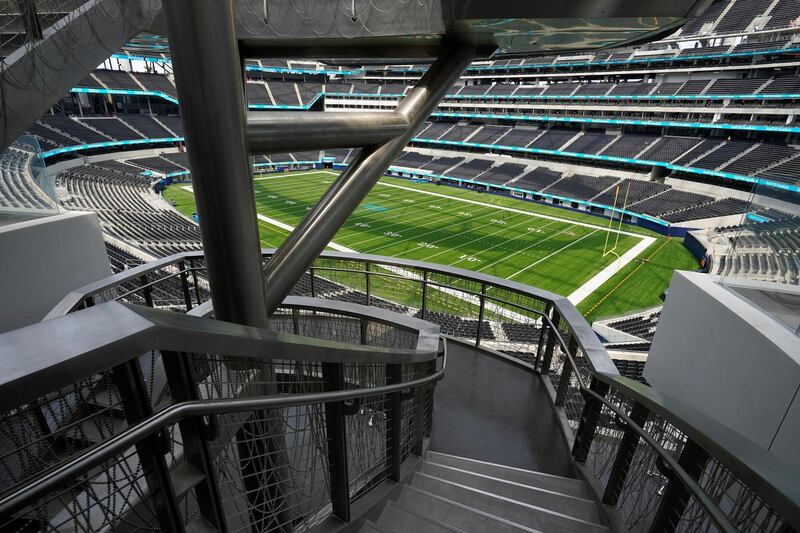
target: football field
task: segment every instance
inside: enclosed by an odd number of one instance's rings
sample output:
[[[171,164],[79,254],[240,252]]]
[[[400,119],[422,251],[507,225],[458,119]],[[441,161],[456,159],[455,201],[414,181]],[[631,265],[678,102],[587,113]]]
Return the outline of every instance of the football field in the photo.
[[[673,269],[696,269],[696,261],[678,240],[665,238],[641,228],[625,225],[618,232],[616,223],[610,230],[607,220],[566,210],[489,194],[384,176],[335,236],[330,249],[368,253],[426,261],[468,269],[532,285],[567,296],[589,317],[620,313],[659,304],[658,296],[666,288]],[[255,178],[254,186],[263,247],[277,247],[335,179],[337,174],[328,170],[262,175]],[[164,194],[182,213],[189,215],[195,210],[191,185],[179,184],[167,189]]]

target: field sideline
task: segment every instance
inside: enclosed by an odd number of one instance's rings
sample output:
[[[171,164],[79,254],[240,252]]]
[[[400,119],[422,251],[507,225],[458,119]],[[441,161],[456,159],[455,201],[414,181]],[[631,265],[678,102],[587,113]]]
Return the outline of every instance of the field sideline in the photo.
[[[334,237],[331,248],[422,260],[474,270],[540,287],[569,297],[590,318],[620,313],[659,304],[658,297],[667,285],[673,269],[696,269],[696,261],[678,240],[670,240],[638,227],[623,225],[614,253],[602,257],[609,226],[603,219],[579,213],[499,196],[401,179],[384,177]],[[328,170],[259,176],[254,182],[262,245],[266,247],[277,247],[327,188],[336,175]],[[195,210],[190,186],[180,185],[167,188],[164,194],[182,213],[189,215]],[[611,244],[617,239],[617,232],[613,231],[607,237]],[[647,264],[636,260],[649,257]]]

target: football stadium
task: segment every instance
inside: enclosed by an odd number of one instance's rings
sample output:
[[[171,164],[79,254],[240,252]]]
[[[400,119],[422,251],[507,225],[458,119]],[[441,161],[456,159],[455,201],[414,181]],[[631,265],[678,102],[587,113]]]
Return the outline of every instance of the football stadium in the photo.
[[[222,532],[510,533],[535,532],[800,532],[800,37],[800,3],[796,0],[584,0],[559,4],[500,0],[11,0],[0,3],[0,519],[1,532]]]

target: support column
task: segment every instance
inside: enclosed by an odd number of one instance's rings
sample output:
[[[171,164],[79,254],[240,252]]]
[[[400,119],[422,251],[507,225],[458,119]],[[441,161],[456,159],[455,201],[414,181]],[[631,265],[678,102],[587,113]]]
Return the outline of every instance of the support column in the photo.
[[[243,67],[236,34],[233,0],[171,0],[163,3],[173,60],[172,64],[177,87],[211,292],[216,319],[257,327],[266,327],[267,320],[261,264],[261,253],[252,177],[246,135],[246,110]],[[285,480],[288,476],[281,413],[277,411],[253,411],[236,433],[243,487],[248,501],[249,526],[253,532],[272,531],[288,532],[292,530],[292,520],[285,495]],[[265,367],[259,392],[265,395],[274,394],[272,368]],[[232,367],[231,371],[248,369],[246,362],[242,367]]]
[[[246,133],[246,115],[242,61],[238,51],[232,0],[171,0],[163,4],[168,28],[173,65],[191,172],[216,319],[265,328],[267,317],[262,282],[260,243]]]
[[[453,83],[474,57],[474,47],[466,45],[456,45],[437,59],[395,110],[407,118],[409,125],[405,133],[383,144],[362,149],[361,154],[334,182],[318,203],[277,250],[265,268],[264,275],[266,286],[266,303],[269,314],[273,312],[308,268],[328,244],[337,231],[358,206],[435,108]]]

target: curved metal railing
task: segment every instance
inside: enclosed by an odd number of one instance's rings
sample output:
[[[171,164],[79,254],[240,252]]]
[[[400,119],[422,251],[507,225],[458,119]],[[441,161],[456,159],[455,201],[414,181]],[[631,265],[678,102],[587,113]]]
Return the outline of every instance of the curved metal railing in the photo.
[[[541,374],[563,426],[575,460],[594,483],[599,498],[614,510],[620,523],[630,530],[673,531],[783,531],[787,528],[800,529],[800,492],[796,472],[750,441],[681,402],[620,375],[601,343],[575,307],[564,297],[529,286],[470,271],[414,261],[359,254],[326,252],[315,262],[294,289],[293,294],[354,302],[387,309],[439,324],[446,335],[482,347]],[[204,272],[202,254],[186,253],[146,265],[73,293],[53,312],[60,313],[92,304],[94,300],[113,298],[116,286],[138,280],[134,287],[128,286],[122,294],[145,299],[158,278],[187,280]],[[203,304],[197,281],[181,284],[185,308]],[[267,261],[272,250],[264,250]]]
[[[408,462],[421,453],[424,439],[430,432],[433,386],[443,375],[446,354],[436,326],[412,317],[391,318],[390,313],[362,306],[294,297],[270,323],[271,331],[203,318],[212,310],[207,303],[186,314],[117,302],[104,302],[2,335],[0,359],[0,529],[49,531],[136,528],[180,531],[200,519],[222,529],[281,530],[349,518],[351,503],[369,491],[382,487],[386,479],[399,480]]]

